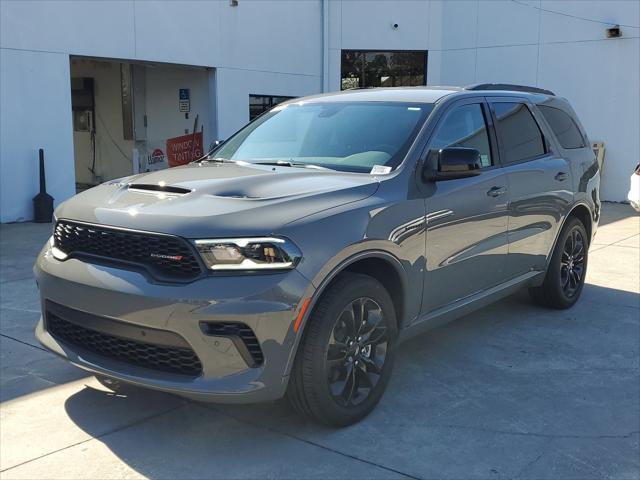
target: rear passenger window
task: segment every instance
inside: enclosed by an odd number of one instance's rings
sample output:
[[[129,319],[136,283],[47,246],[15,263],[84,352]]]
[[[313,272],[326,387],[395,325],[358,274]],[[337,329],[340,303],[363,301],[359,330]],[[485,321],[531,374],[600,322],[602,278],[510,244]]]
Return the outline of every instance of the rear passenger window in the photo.
[[[481,104],[469,104],[457,107],[447,113],[444,119],[438,128],[430,144],[430,150],[437,150],[449,147],[459,147],[472,148],[478,150],[480,154],[482,167],[488,167],[494,164],[491,155],[489,139],[484,116]]]
[[[554,133],[562,147],[566,149],[572,149],[581,148],[585,146],[583,137],[574,120],[568,114],[561,110],[550,106],[543,106],[537,105]]]
[[[545,142],[540,129],[529,109],[524,103],[500,102],[491,104],[497,119],[497,128],[502,147],[501,158],[503,164],[509,164],[514,163],[542,155],[546,153]]]

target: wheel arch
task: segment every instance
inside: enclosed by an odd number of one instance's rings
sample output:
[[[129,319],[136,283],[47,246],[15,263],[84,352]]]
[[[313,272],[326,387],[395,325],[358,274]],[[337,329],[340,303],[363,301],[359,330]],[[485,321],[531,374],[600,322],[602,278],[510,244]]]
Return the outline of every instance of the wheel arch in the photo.
[[[368,250],[353,255],[345,259],[330,271],[321,281],[313,296],[310,306],[309,312],[324,292],[341,273],[348,272],[366,274],[378,280],[388,291],[393,301],[399,329],[402,325],[407,303],[407,274],[400,260],[391,253],[381,250]]]
[[[406,290],[405,286],[406,280],[403,267],[399,262],[395,265],[394,260],[375,255],[357,259],[344,267],[338,273],[327,286],[333,282],[337,276],[345,272],[353,272],[367,275],[379,281],[385,288],[391,297],[393,302],[396,315],[397,326],[401,327],[406,309],[406,300],[405,296]]]
[[[394,304],[398,329],[402,329],[407,309],[408,300],[407,274],[400,260],[392,254],[383,250],[366,250],[353,255],[345,259],[332,269],[320,282],[310,299],[309,304],[304,313],[299,330],[296,334],[296,340],[286,368],[287,376],[291,370],[296,354],[308,325],[308,321],[315,306],[326,290],[341,273],[348,272],[367,274],[379,281],[388,291]]]
[[[574,204],[564,217],[560,226],[557,231],[552,247],[547,256],[546,265],[548,266],[561,234],[567,222],[571,218],[577,218],[582,222],[585,227],[590,244],[593,237],[594,229],[594,221],[592,212],[587,204],[580,202],[581,203]]]
[[[564,225],[569,218],[574,217],[579,219],[583,224],[587,232],[589,242],[590,244],[592,239],[593,233],[593,217],[591,211],[586,204],[580,203],[573,207],[566,217],[563,223],[562,228],[564,228]]]

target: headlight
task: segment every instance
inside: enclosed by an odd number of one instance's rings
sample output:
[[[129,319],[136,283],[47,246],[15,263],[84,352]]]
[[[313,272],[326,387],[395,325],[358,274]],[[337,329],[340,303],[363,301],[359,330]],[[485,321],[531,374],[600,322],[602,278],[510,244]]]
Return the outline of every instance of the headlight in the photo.
[[[216,239],[209,239],[195,240],[196,247],[207,267],[212,270],[256,270],[289,269],[294,268],[303,255],[291,241],[282,238],[272,237],[260,237],[258,238]]]

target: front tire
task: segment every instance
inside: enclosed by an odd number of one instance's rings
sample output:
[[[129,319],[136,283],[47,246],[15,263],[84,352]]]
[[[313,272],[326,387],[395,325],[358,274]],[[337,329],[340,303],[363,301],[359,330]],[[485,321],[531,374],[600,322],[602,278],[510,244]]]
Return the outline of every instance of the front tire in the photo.
[[[574,305],[580,296],[584,285],[587,268],[589,241],[585,227],[579,219],[572,217],[566,223],[559,237],[549,264],[543,284],[539,287],[530,289],[530,294],[535,301],[544,306],[557,309],[567,309]]]
[[[295,410],[313,420],[330,426],[342,427],[358,422],[372,411],[380,400],[390,377],[395,353],[394,348],[397,335],[397,326],[394,305],[390,295],[380,283],[370,276],[352,273],[343,273],[333,282],[319,300],[310,317],[292,371],[287,397]]]

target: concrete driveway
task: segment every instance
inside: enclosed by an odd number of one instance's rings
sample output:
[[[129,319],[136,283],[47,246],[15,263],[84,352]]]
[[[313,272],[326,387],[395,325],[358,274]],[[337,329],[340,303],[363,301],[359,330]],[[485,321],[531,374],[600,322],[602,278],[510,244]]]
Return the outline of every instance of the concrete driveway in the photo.
[[[640,218],[626,205],[605,204],[602,224],[592,247],[587,283],[581,300],[569,311],[552,311],[533,306],[524,292],[407,343],[402,349],[389,388],[377,410],[360,424],[338,431],[309,424],[290,412],[285,402],[253,406],[221,406],[195,403],[157,392],[134,389],[126,395],[116,395],[100,386],[91,376],[41,349],[32,334],[40,311],[31,269],[34,257],[50,233],[51,225],[22,224],[1,226],[1,369],[0,478],[301,478],[588,479],[593,478],[638,479],[640,475]]]

